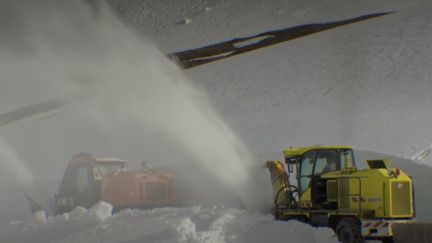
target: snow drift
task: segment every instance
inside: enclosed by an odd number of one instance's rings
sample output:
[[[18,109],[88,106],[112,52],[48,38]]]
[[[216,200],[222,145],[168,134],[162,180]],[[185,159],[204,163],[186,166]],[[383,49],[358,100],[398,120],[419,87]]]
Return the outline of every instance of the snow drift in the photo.
[[[248,212],[244,210],[232,209],[221,207],[205,208],[198,206],[186,208],[162,208],[146,211],[126,210],[111,216],[111,205],[101,202],[87,210],[78,207],[70,213],[47,218],[40,212],[35,213],[31,219],[21,222],[14,222],[6,230],[0,231],[0,242],[33,242],[37,243],[48,242],[66,243],[79,242],[146,242],[177,242],[200,243],[208,242],[217,243],[233,243],[250,242],[255,243],[266,242],[280,242],[311,243],[315,242],[326,243],[337,242],[331,229],[325,228],[314,228],[308,225],[296,221],[284,222],[275,222],[272,216]]]

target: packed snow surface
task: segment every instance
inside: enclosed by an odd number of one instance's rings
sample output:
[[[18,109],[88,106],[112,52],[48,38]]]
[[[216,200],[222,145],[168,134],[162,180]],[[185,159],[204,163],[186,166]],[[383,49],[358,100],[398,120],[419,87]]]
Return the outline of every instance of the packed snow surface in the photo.
[[[220,243],[224,242],[235,243],[287,242],[300,243],[308,243],[319,242],[326,243],[337,242],[332,231],[327,228],[314,228],[306,224],[295,221],[285,222],[274,221],[273,216],[254,213],[248,211],[221,207],[205,208],[198,206],[183,208],[159,208],[147,211],[127,210],[111,215],[112,206],[104,202],[100,202],[88,210],[79,207],[66,214],[46,218],[43,212],[35,212],[32,218],[22,222],[14,222],[7,228],[0,232],[0,242],[31,242],[35,243],[50,242],[62,243],[95,242],[113,243],[122,242],[155,242]]]

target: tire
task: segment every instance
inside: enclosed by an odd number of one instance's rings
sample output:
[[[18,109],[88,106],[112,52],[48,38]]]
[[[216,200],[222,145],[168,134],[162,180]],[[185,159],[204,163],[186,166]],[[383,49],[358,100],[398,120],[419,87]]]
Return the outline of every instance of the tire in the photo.
[[[357,219],[353,218],[343,218],[337,222],[336,233],[338,237],[338,240],[343,243],[362,243],[363,241],[361,234],[361,230],[360,223]]]

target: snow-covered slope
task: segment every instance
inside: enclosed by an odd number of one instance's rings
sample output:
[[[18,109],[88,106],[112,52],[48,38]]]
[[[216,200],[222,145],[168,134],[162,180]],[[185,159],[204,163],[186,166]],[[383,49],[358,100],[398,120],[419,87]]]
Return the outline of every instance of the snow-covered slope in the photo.
[[[207,1],[181,0],[172,3],[135,0],[126,1],[122,0],[108,0],[120,17],[135,28],[141,33],[155,41],[164,52],[172,52],[202,46],[236,37],[247,36],[265,31],[314,22],[322,22],[353,17],[378,12],[401,10],[420,5],[425,1],[420,0],[406,1],[398,1],[384,0],[378,1],[368,0],[364,1],[322,0],[298,0],[288,1],[270,0],[266,1],[248,0],[224,1],[225,0]]]
[[[349,143],[360,149],[373,150],[403,156],[413,154],[427,144],[431,136],[430,116],[431,112],[430,82],[429,78],[431,70],[429,66],[431,53],[429,47],[432,34],[430,27],[417,23],[428,23],[430,16],[430,5],[421,8],[402,11],[391,15],[322,33],[284,44],[214,63],[192,70],[190,76],[207,87],[208,91],[230,122],[244,134],[245,140],[257,149],[274,149],[275,144],[281,146],[327,143]]]
[[[188,71],[189,76],[198,84],[204,86],[227,120],[240,129],[254,149],[273,150],[276,143],[282,146],[296,144],[337,143],[350,143],[362,149],[373,150],[410,158],[432,142],[428,123],[431,105],[429,76],[431,71],[429,64],[431,31],[429,27],[431,4],[426,1],[277,1],[272,2],[248,1],[248,8],[244,10],[242,1],[228,1],[201,2],[186,8],[181,0],[172,5],[153,5],[140,1],[111,1],[112,6],[124,20],[155,41],[161,49],[167,52],[208,45],[220,41],[300,24],[335,20],[384,11],[398,11],[392,15],[344,27],[243,55]],[[186,18],[198,19],[185,26],[173,24],[175,20]],[[164,13],[160,18],[148,16],[147,12]],[[227,27],[227,17],[232,19]],[[212,11],[199,11],[208,8]],[[158,23],[152,22],[156,18]]]

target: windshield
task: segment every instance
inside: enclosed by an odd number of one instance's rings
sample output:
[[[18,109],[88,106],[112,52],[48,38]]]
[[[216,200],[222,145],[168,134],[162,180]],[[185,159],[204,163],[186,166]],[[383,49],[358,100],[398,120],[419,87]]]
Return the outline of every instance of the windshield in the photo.
[[[339,165],[337,157],[337,151],[335,150],[320,150],[317,157],[315,165],[314,174],[314,175],[318,175],[322,174],[339,169]]]
[[[95,179],[101,179],[113,173],[122,171],[124,168],[124,164],[105,163],[103,164],[96,164],[94,168],[94,175]]]
[[[316,151],[309,151],[303,155],[300,167],[300,192],[303,193],[306,189],[310,187],[311,180],[311,176],[313,171],[313,166],[315,159],[316,155]]]

